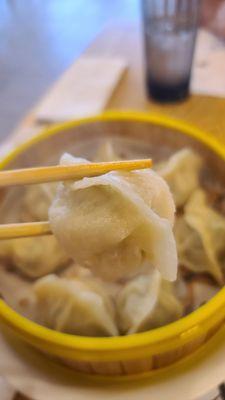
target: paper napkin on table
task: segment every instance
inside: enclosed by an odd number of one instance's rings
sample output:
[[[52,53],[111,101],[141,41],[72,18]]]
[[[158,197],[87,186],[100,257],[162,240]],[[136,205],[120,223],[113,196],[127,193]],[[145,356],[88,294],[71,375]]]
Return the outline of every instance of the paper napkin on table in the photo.
[[[105,107],[118,83],[125,71],[127,66],[123,59],[112,57],[91,57],[83,56],[69,68],[57,82],[36,109],[35,113],[36,117],[39,121],[58,122],[87,116],[101,112]]]
[[[225,70],[224,72],[225,64],[225,43],[210,33],[206,31],[201,29],[198,34],[195,53],[192,76],[191,87],[191,92],[195,94],[207,95],[210,96],[225,97]]]

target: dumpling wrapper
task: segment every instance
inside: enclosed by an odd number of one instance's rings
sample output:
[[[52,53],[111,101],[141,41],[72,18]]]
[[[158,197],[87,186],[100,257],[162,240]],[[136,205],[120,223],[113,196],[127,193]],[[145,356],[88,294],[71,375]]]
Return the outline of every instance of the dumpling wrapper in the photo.
[[[115,161],[120,159],[116,153],[114,148],[112,142],[108,140],[100,146],[94,158],[94,161],[97,162],[106,162]]]
[[[162,280],[159,272],[154,268],[148,275],[141,275],[128,282],[120,292],[117,297],[117,307],[119,326],[121,333],[128,334],[145,331],[154,328],[162,326],[180,318],[183,313],[183,308],[181,304],[175,296],[173,290],[172,283]]]
[[[191,281],[188,286],[190,286],[190,290],[192,295],[193,300],[192,301],[192,310],[196,310],[197,309],[202,305],[206,303],[213,297],[217,294],[220,289],[218,286],[210,284],[210,283],[199,280],[195,280]]]
[[[57,183],[47,183],[49,184],[32,185],[27,187],[23,195],[22,199],[20,220],[25,222],[38,221],[44,221],[48,219],[48,210],[51,203],[54,197],[56,191]]]
[[[34,237],[5,240],[0,242],[0,259],[2,262],[14,267],[26,276],[32,278],[37,278],[48,274],[55,271],[64,266],[69,262],[69,258],[63,250],[54,236],[43,236],[41,237]]]
[[[104,288],[99,282],[92,280],[72,279],[60,278],[55,275],[50,275],[37,281],[34,287],[34,291],[37,299],[37,316],[38,322],[49,328],[66,333],[87,336],[113,336],[118,335],[118,331],[115,320],[115,311],[114,304]]]
[[[183,206],[190,196],[193,191],[199,186],[199,176],[200,170],[202,166],[202,160],[192,149],[185,148],[172,155],[167,162],[159,164],[156,169],[159,174],[165,179],[169,186],[173,195],[175,203],[177,207]]]
[[[208,205],[206,195],[202,189],[198,189],[193,194],[185,207],[184,216],[178,219],[175,225],[175,234],[177,243],[179,262],[187,268],[196,273],[201,273],[208,272],[219,284],[223,284],[224,280],[222,271],[225,260],[221,259],[224,255],[225,245],[225,218]]]
[[[193,306],[193,298],[190,288],[189,284],[186,280],[182,275],[181,270],[179,270],[176,282],[174,284],[174,294],[178,301],[180,301],[183,307],[183,311],[184,315],[190,312],[190,309],[192,312]]]
[[[109,281],[115,281],[127,279],[149,269],[153,266],[159,270],[165,279],[175,280],[177,271],[177,260],[176,245],[172,229],[175,209],[172,196],[166,183],[154,172],[149,170],[122,173],[112,172],[94,178],[84,178],[76,182],[67,182],[59,185],[56,196],[49,210],[49,220],[53,232],[63,247],[74,259],[79,264],[89,269],[97,276]],[[61,164],[79,162],[81,161],[66,154],[61,158]]]
[[[33,289],[31,282],[25,279],[20,275],[16,274],[9,270],[3,265],[0,265],[0,295],[8,305],[14,309],[15,311],[29,319],[35,320],[36,312],[36,303],[34,294],[32,289]]]

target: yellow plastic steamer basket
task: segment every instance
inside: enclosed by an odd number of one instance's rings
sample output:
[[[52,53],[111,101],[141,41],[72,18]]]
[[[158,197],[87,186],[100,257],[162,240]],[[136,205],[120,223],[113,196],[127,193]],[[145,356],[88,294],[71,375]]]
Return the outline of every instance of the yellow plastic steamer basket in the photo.
[[[225,318],[225,287],[208,302],[195,311],[177,321],[162,327],[145,332],[126,336],[101,338],[84,337],[57,332],[39,325],[21,316],[0,299],[0,319],[2,327],[12,334],[57,360],[72,366],[75,370],[86,374],[106,376],[112,376],[112,379],[127,379],[135,376],[152,375],[169,368],[176,362],[192,354],[196,350],[205,345],[208,340],[222,325]],[[92,139],[92,137],[99,138],[116,135],[132,136],[136,140],[144,140],[156,146],[163,146],[165,142],[171,143],[174,150],[190,144],[206,155],[206,162],[219,162],[220,166],[224,166],[225,156],[225,148],[210,136],[193,127],[181,122],[171,120],[163,116],[131,112],[109,112],[104,114],[67,123],[48,129],[16,148],[1,161],[0,169],[39,165],[43,162],[43,156],[47,161],[54,149],[57,158],[63,151],[71,151],[74,143]]]

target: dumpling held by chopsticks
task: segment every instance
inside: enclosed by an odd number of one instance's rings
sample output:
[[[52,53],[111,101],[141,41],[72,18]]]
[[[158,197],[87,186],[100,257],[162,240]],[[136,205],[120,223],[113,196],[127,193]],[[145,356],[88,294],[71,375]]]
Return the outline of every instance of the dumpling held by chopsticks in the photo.
[[[85,178],[78,181],[63,182],[59,185],[55,198],[49,210],[49,218],[52,230],[65,250],[79,263],[89,269],[97,276],[109,281],[116,281],[130,279],[138,274],[154,268],[158,269],[164,278],[171,281],[176,279],[177,267],[177,256],[175,240],[172,229],[173,227],[175,208],[172,196],[166,182],[151,169],[128,172],[111,172],[97,177]],[[76,162],[76,158],[66,154],[61,159],[61,164],[71,164]]]

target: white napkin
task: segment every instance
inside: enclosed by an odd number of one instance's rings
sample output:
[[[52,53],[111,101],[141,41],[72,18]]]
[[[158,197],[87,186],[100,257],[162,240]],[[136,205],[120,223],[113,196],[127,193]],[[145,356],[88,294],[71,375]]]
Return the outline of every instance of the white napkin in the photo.
[[[39,121],[54,122],[58,122],[87,116],[101,112],[105,107],[115,88],[126,69],[126,62],[120,58],[110,57],[82,57],[74,63],[56,83],[37,108],[35,113],[36,117]]]
[[[196,46],[193,69],[191,87],[191,93],[212,96],[225,97],[225,75],[224,71],[225,61],[225,43],[218,39],[213,35],[203,30],[199,30]]]

